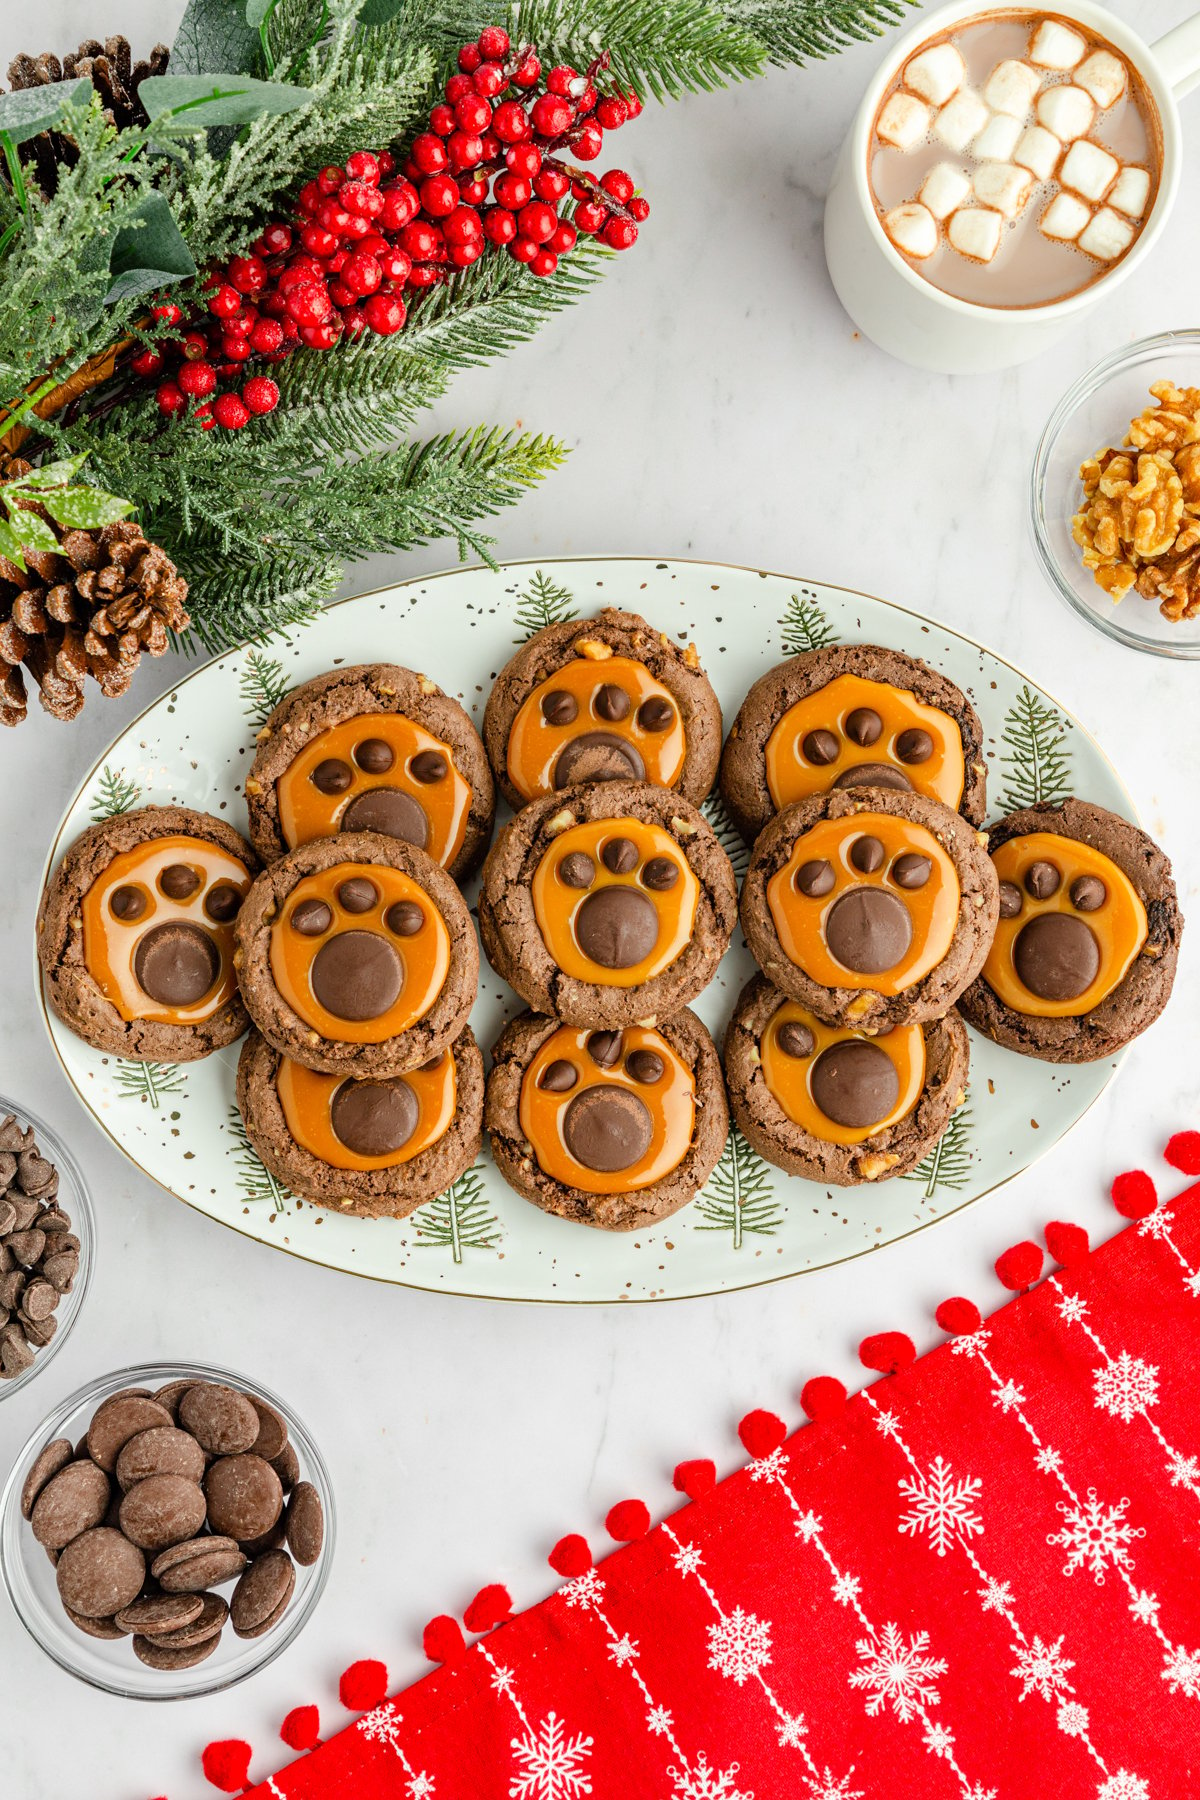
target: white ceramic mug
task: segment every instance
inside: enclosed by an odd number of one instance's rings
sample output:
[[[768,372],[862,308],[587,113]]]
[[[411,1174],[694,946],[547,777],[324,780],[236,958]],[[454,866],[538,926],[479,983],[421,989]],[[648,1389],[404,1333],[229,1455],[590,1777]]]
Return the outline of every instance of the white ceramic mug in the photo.
[[[989,307],[965,301],[942,291],[916,272],[891,245],[881,225],[868,184],[870,136],[881,99],[899,67],[926,41],[960,22],[988,11],[978,0],[953,0],[929,14],[893,46],[867,89],[837,161],[825,208],[824,241],[830,276],[843,306],[863,333],[889,353],[914,366],[945,373],[984,372],[1014,365],[1040,353],[1063,336],[1081,315],[1098,304],[1144,260],[1158,240],[1175,199],[1181,168],[1181,132],[1177,100],[1200,83],[1200,14],[1194,15],[1150,46],[1114,14],[1088,0],[1056,0],[1051,11],[1110,41],[1138,70],[1159,111],[1162,135],[1162,163],[1157,198],[1137,240],[1122,260],[1103,278],[1060,301],[1023,309]]]

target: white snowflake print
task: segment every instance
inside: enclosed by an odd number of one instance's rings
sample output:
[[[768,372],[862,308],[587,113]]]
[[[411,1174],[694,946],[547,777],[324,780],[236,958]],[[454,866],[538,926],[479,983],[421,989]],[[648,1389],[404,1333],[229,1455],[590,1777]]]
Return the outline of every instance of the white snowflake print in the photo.
[[[1004,1614],[1010,1606],[1013,1598],[1010,1584],[988,1576],[985,1586],[977,1590],[982,1606],[984,1612],[995,1610]]]
[[[976,1783],[963,1790],[962,1800],[997,1800],[997,1790],[993,1788],[985,1789],[981,1783]]]
[[[731,1678],[739,1686],[771,1661],[770,1624],[738,1606],[707,1628],[709,1653],[707,1666]]]
[[[1171,1217],[1167,1209],[1161,1205],[1139,1222],[1139,1233],[1158,1239],[1164,1238],[1168,1235],[1171,1223]]]
[[[803,1715],[787,1716],[778,1723],[777,1728],[778,1743],[781,1748],[798,1748],[807,1734],[807,1724]]]
[[[1017,1384],[1009,1380],[993,1393],[995,1402],[1006,1413],[1021,1406],[1026,1398],[1024,1390]]]
[[[394,1708],[385,1703],[369,1711],[358,1721],[357,1728],[369,1741],[385,1744],[391,1749],[396,1750],[399,1732],[399,1719]]]
[[[677,1571],[684,1575],[694,1574],[702,1562],[702,1553],[695,1544],[680,1543],[673,1554],[672,1560]]]
[[[1188,1651],[1184,1646],[1175,1646],[1164,1658],[1164,1666],[1161,1672],[1162,1679],[1168,1682],[1171,1694],[1181,1693],[1188,1698],[1200,1698],[1200,1650]]]
[[[1150,1800],[1150,1792],[1147,1782],[1124,1769],[1120,1769],[1102,1783],[1097,1792],[1097,1800]]]
[[[560,1590],[569,1608],[590,1607],[598,1603],[604,1589],[604,1585],[595,1568],[591,1567],[567,1581]]]
[[[1060,1545],[1068,1552],[1062,1573],[1069,1575],[1084,1566],[1092,1573],[1097,1585],[1103,1585],[1108,1567],[1131,1568],[1132,1560],[1128,1546],[1134,1539],[1145,1536],[1144,1529],[1131,1527],[1123,1518],[1129,1503],[1126,1499],[1107,1507],[1097,1499],[1094,1490],[1089,1489],[1087,1499],[1082,1508],[1059,1502],[1065,1522],[1062,1531],[1047,1536],[1047,1543]]]
[[[733,1782],[738,1770],[738,1764],[734,1763],[721,1772],[709,1766],[706,1754],[701,1750],[693,1768],[679,1770],[672,1766],[666,1771],[674,1783],[672,1793],[676,1800],[754,1800],[753,1790],[738,1790]]]
[[[648,1728],[654,1735],[665,1735],[671,1733],[673,1726],[673,1716],[670,1710],[660,1705],[652,1707],[647,1714],[647,1722]]]
[[[564,1722],[551,1710],[536,1730],[529,1729],[523,1737],[511,1739],[511,1747],[520,1768],[512,1777],[509,1790],[511,1800],[572,1800],[592,1792],[591,1778],[582,1765],[591,1752],[593,1739],[580,1733],[568,1736]]]
[[[432,1800],[435,1790],[434,1779],[424,1772],[418,1772],[407,1784],[409,1800]]]
[[[1192,1296],[1200,1297],[1200,1269],[1186,1276],[1184,1285]]]
[[[939,1454],[925,1475],[899,1481],[900,1493],[912,1503],[909,1511],[901,1517],[898,1527],[901,1536],[928,1533],[930,1547],[942,1558],[960,1542],[983,1532],[983,1521],[972,1508],[981,1491],[981,1480],[971,1477],[955,1478],[952,1469]]]
[[[502,1665],[496,1665],[491,1680],[491,1685],[497,1693],[507,1696],[512,1692],[514,1678],[513,1669]]]
[[[796,1535],[804,1542],[810,1542],[820,1535],[822,1524],[821,1518],[810,1510],[796,1516],[794,1526]]]
[[[946,1726],[932,1722],[927,1728],[924,1735],[924,1742],[927,1750],[935,1756],[946,1758],[952,1756],[955,1740],[953,1734]]]
[[[1042,1473],[1055,1474],[1060,1473],[1062,1462],[1061,1452],[1049,1446],[1042,1446],[1036,1451],[1035,1462],[1037,1467]]]
[[[861,1589],[861,1582],[859,1578],[851,1574],[839,1572],[832,1584],[833,1599],[844,1605],[851,1605],[856,1601]]]
[[[1058,1309],[1062,1318],[1069,1323],[1076,1323],[1080,1321],[1086,1316],[1087,1310],[1086,1303],[1081,1295],[1063,1294],[1059,1302]]]
[[[1142,1360],[1130,1357],[1123,1349],[1119,1356],[1094,1372],[1094,1399],[1096,1407],[1128,1423],[1146,1409],[1157,1403],[1158,1369]]]
[[[896,1416],[886,1409],[877,1408],[875,1412],[875,1421],[876,1427],[882,1435],[888,1438],[895,1438],[898,1434],[899,1428]]]
[[[616,1640],[609,1643],[608,1648],[609,1655],[618,1666],[622,1666],[636,1659],[639,1653],[638,1646],[636,1642],[630,1638],[627,1633]]]
[[[849,1685],[870,1692],[865,1708],[869,1716],[876,1716],[889,1705],[901,1721],[907,1723],[916,1715],[920,1707],[938,1704],[941,1699],[934,1679],[946,1672],[947,1662],[928,1656],[929,1635],[923,1631],[916,1633],[907,1642],[896,1623],[888,1622],[879,1635],[857,1640],[855,1649],[864,1666],[850,1672]]]
[[[1171,1486],[1194,1486],[1200,1479],[1200,1459],[1194,1456],[1186,1457],[1180,1451],[1172,1451],[1169,1464],[1171,1475]]]
[[[1153,1625],[1156,1621],[1159,1608],[1159,1603],[1156,1595],[1146,1590],[1135,1591],[1129,1603],[1130,1610],[1141,1623]]]
[[[1022,1682],[1021,1702],[1034,1690],[1046,1701],[1056,1698],[1062,1690],[1068,1689],[1067,1672],[1075,1666],[1073,1660],[1061,1655],[1062,1636],[1052,1644],[1046,1643],[1036,1634],[1030,1644],[1013,1644],[1012,1649],[1017,1658],[1017,1665],[1009,1672]]]
[[[951,1342],[951,1354],[962,1355],[973,1358],[981,1354],[990,1334],[986,1330],[982,1330],[956,1337]]]
[[[772,1480],[782,1476],[786,1468],[786,1460],[781,1447],[776,1447],[765,1457],[755,1459],[749,1463],[749,1474],[752,1481]]]
[[[826,1765],[817,1777],[809,1779],[808,1783],[811,1800],[866,1800],[864,1791],[852,1789],[849,1784],[854,1771],[853,1765],[845,1777],[835,1778],[830,1768]]]
[[[1082,1737],[1086,1735],[1089,1727],[1089,1713],[1086,1707],[1074,1700],[1065,1700],[1059,1706],[1057,1716],[1058,1729],[1070,1737]]]

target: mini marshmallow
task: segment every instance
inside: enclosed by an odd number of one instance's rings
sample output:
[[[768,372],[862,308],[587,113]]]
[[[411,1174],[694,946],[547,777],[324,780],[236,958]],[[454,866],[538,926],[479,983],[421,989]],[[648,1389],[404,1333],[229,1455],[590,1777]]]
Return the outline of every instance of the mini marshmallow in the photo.
[[[1113,261],[1127,250],[1135,235],[1133,226],[1108,206],[1096,213],[1087,227],[1078,239],[1079,247],[1089,255],[1101,261]]]
[[[1026,128],[1022,133],[1013,152],[1013,161],[1030,170],[1036,180],[1043,181],[1049,179],[1055,169],[1063,146],[1055,135],[1037,124]]]
[[[1041,22],[1034,35],[1029,54],[1032,62],[1040,67],[1058,71],[1072,70],[1084,55],[1086,43],[1082,35],[1070,27],[1056,20],[1047,19]]]
[[[907,94],[899,91],[891,95],[881,110],[876,127],[879,137],[903,152],[910,150],[924,137],[929,127],[930,110],[924,103]]]
[[[944,220],[970,197],[971,180],[962,170],[944,161],[936,165],[929,173],[919,191],[919,199],[936,220]]]
[[[1017,142],[1021,134],[1021,126],[1019,120],[1001,113],[995,113],[971,145],[972,154],[982,161],[1008,162],[1012,157]]]
[[[908,202],[890,210],[885,216],[883,222],[887,234],[896,247],[907,255],[916,259],[923,259],[933,254],[938,244],[938,226],[933,216],[925,206],[915,202]]]
[[[958,49],[953,44],[943,43],[931,47],[921,52],[906,65],[903,74],[903,81],[908,88],[935,107],[943,106],[961,86],[965,75],[965,63]]]
[[[1148,171],[1135,165],[1129,165],[1123,169],[1108,197],[1108,204],[1132,219],[1140,220],[1144,214],[1150,188],[1150,179]]]
[[[1071,194],[1058,193],[1046,209],[1039,222],[1039,230],[1049,238],[1062,241],[1075,241],[1087,226],[1091,216],[1088,207]]]
[[[1119,172],[1120,164],[1110,153],[1086,138],[1080,138],[1073,143],[1064,160],[1058,177],[1061,184],[1093,202],[1099,202],[1104,196]]]
[[[1128,72],[1124,62],[1108,50],[1096,49],[1076,71],[1075,78],[1078,85],[1085,90],[1103,111],[1111,107],[1124,91],[1128,81]]]
[[[1012,58],[998,64],[985,85],[983,92],[986,103],[996,111],[1024,121],[1042,82],[1040,74],[1025,63]]]
[[[1028,171],[1010,164],[988,163],[979,167],[974,174],[973,183],[976,196],[983,204],[994,208],[1007,218],[1015,218],[1023,208],[1032,183],[1032,177]]]
[[[1086,134],[1094,120],[1095,110],[1090,96],[1082,89],[1073,85],[1054,85],[1044,90],[1038,97],[1036,108],[1038,121],[1049,131],[1066,143]]]
[[[951,218],[948,229],[949,242],[958,253],[974,261],[987,263],[992,260],[999,245],[1003,221],[999,213],[983,207],[958,210]]]
[[[960,154],[987,124],[989,110],[972,90],[963,87],[937,114],[933,126],[934,135],[950,150]]]

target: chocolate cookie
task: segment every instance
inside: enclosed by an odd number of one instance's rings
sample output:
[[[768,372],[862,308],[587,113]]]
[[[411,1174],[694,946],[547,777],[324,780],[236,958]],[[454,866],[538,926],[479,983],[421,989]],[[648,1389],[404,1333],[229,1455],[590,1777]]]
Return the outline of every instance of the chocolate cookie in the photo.
[[[902,1175],[919,1163],[941,1136],[965,1095],[969,1064],[968,1033],[953,1008],[942,1019],[896,1027],[877,1036],[823,1023],[758,975],[744,987],[725,1035],[723,1051],[727,1084],[734,1118],[743,1135],[766,1159],[790,1173],[833,1186],[851,1186]]]
[[[972,705],[956,685],[920,660],[874,645],[837,645],[799,655],[775,667],[753,685],[733,725],[721,756],[720,785],[725,802],[747,842],[751,844],[776,811],[810,795],[864,784],[926,795],[958,811],[973,824],[980,825],[986,813],[986,774],[981,723]]]
[[[497,677],[484,712],[484,742],[500,789],[515,810],[532,800],[585,782],[645,780],[674,790],[698,804],[713,786],[720,754],[722,722],[718,698],[700,666],[694,645],[683,649],[637,614],[607,607],[590,619],[547,626],[525,643]]]
[[[478,919],[484,950],[496,971],[535,1009],[575,1025],[620,1026],[667,1016],[681,1009],[708,984],[727,945],[736,916],[736,885],[729,860],[702,814],[681,796],[647,783],[603,782],[568,789],[529,804],[500,834],[484,866]]]
[[[260,863],[248,843],[221,819],[178,806],[153,806],[114,816],[86,829],[68,850],[42,895],[37,918],[37,945],[48,1001],[60,1018],[89,1045],[122,1058],[171,1062],[195,1060],[238,1039],[248,1022],[236,984],[233,950],[234,924]]]
[[[987,854],[985,837],[942,803],[917,794],[861,788],[814,796],[787,807],[767,825],[756,842],[743,884],[740,915],[748,946],[765,974],[782,992],[828,1023],[851,1025],[873,1033],[942,1016],[982,968],[998,919],[998,884]]]
[[[959,1006],[971,1025],[1003,1046],[1049,1062],[1086,1062],[1110,1056],[1152,1024],[1167,1003],[1173,984],[1183,926],[1168,858],[1139,827],[1102,808],[1071,797],[1058,806],[1044,803],[1008,815],[990,829],[989,847],[1000,886],[1000,915],[994,941],[981,973],[963,995]]]
[[[481,1140],[484,1085],[482,1056],[469,1027],[430,1063],[403,1076],[371,1080],[311,1071],[281,1055],[252,1030],[239,1059],[237,1097],[249,1140],[268,1169],[294,1192],[338,1211],[363,1217],[402,1217],[450,1186],[476,1159]]]
[[[667,1217],[693,1199],[718,1161],[728,1133],[728,1111],[716,1048],[697,1016],[686,1009],[652,1027],[599,1030],[568,1027],[553,1018],[526,1012],[508,1024],[494,1048],[484,1116],[498,1170],[517,1192],[547,1212],[606,1230],[633,1230]]]
[[[398,839],[369,831],[311,840],[274,862],[256,879],[238,919],[236,935],[239,976],[247,1011],[273,1049],[308,1068],[334,1074],[386,1077],[417,1069],[440,1054],[461,1032],[474,1000],[478,976],[478,949],[470,916],[454,882],[426,853]]]
[[[258,735],[259,749],[245,785],[251,839],[265,864],[300,844],[339,832],[376,831],[415,844],[460,882],[475,869],[490,843],[494,816],[494,788],[483,746],[465,710],[427,677],[390,663],[339,668],[295,688],[273,711]]]

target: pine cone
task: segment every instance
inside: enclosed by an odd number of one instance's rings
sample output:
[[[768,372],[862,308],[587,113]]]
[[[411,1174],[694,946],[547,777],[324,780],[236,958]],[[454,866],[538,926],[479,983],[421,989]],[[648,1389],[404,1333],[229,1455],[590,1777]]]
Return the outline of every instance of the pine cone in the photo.
[[[13,92],[76,77],[88,77],[100,96],[107,119],[119,128],[147,125],[148,117],[137,93],[143,78],[165,73],[170,55],[166,45],[155,45],[148,59],[133,63],[130,42],[119,34],[105,40],[85,39],[75,52],[60,59],[50,51],[33,56],[22,52],[9,64],[8,77]],[[59,132],[44,132],[22,144],[20,155],[35,165],[39,184],[48,197],[56,193],[58,165],[73,166],[78,157],[74,145]]]
[[[55,718],[72,719],[83,708],[85,683],[90,675],[107,698],[125,694],[142,654],[161,655],[168,647],[168,632],[185,630],[187,585],[163,550],[146,539],[137,523],[121,521],[96,530],[65,530],[57,553],[26,552],[26,572],[0,556],[0,724],[17,725],[24,719],[27,708],[23,668],[38,682],[42,707]]]

